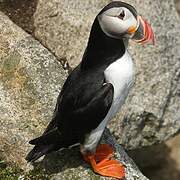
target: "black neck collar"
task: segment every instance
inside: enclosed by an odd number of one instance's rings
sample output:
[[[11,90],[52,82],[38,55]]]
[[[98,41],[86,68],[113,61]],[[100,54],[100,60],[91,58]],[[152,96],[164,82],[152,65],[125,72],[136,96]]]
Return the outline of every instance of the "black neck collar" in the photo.
[[[87,47],[83,56],[83,58],[81,64],[81,69],[88,69],[93,67],[106,66],[110,64],[119,58],[122,57],[125,52],[125,48],[126,49],[124,44],[123,39],[115,39],[108,36],[102,31],[97,18],[96,18],[92,26],[88,43]]]

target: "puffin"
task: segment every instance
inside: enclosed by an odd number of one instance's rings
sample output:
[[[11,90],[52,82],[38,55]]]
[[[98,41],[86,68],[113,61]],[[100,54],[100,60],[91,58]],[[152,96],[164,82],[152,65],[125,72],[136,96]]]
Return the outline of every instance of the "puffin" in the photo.
[[[31,150],[26,157],[27,162],[33,162],[42,156],[54,151],[56,151],[74,146],[79,146],[80,151],[85,161],[91,165],[95,173],[105,176],[121,179],[125,177],[125,167],[113,157],[114,152],[113,147],[107,144],[101,144],[99,143],[106,125],[116,114],[124,103],[127,96],[134,82],[134,74],[133,61],[127,49],[128,47],[128,43],[130,39],[140,44],[144,44],[150,42],[155,43],[155,38],[154,33],[150,25],[143,17],[139,15],[134,7],[124,2],[118,1],[113,1],[104,7],[97,15],[92,25],[87,45],[80,63],[69,75],[66,80],[58,97],[52,119],[42,135],[28,142],[35,147]]]

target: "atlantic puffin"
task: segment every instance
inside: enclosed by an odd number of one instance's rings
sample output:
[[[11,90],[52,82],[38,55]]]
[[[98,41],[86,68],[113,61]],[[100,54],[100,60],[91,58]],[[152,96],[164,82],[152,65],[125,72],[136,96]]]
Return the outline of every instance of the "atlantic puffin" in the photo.
[[[32,140],[29,143],[36,146],[29,152],[26,158],[27,161],[32,162],[36,160],[40,157],[49,153],[63,148],[67,148],[75,145],[79,145],[80,151],[87,162],[90,163],[94,171],[100,175],[114,177],[120,179],[125,176],[125,169],[123,165],[113,158],[113,148],[107,144],[99,144],[100,139],[107,124],[116,114],[124,103],[129,91],[133,85],[134,73],[132,59],[127,49],[129,39],[131,39],[138,43],[143,44],[150,42],[155,43],[155,39],[153,31],[150,25],[139,15],[134,7],[124,2],[114,1],[104,7],[95,18],[90,33],[89,39],[81,62],[70,74],[65,82],[61,91],[57,99],[57,103],[55,109],[52,119],[42,136]]]

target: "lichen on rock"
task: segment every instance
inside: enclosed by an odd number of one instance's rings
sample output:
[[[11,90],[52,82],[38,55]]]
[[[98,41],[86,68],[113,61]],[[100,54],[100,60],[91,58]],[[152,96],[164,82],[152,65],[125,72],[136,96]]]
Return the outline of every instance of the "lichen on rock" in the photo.
[[[4,14],[0,13],[0,34],[3,38],[0,42],[1,51],[0,58],[0,89],[1,93],[0,97],[1,99],[0,104],[0,123],[3,124],[0,133],[1,155],[6,159],[13,162],[18,162],[22,164],[26,162],[22,157],[26,155],[27,151],[30,147],[27,142],[32,138],[36,136],[42,132],[42,128],[46,126],[50,118],[54,108],[59,91],[65,79],[66,75],[61,65],[52,54],[29,35],[10,21]],[[11,156],[8,156],[10,152]]]

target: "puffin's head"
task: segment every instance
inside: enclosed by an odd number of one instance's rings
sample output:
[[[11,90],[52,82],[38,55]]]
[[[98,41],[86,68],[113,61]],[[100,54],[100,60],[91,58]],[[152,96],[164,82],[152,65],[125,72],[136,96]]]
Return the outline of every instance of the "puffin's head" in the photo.
[[[138,16],[136,9],[130,5],[126,3],[118,1],[114,1],[109,4],[103,8],[97,17],[98,21],[103,32],[107,35],[113,38],[119,39],[126,38],[130,38],[134,40],[139,43],[143,44],[150,41],[154,44],[155,42],[154,34],[151,27],[147,22],[147,21],[143,19],[139,14]]]

